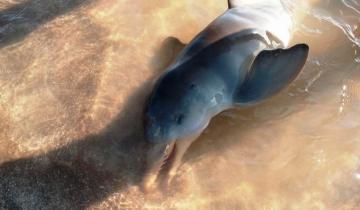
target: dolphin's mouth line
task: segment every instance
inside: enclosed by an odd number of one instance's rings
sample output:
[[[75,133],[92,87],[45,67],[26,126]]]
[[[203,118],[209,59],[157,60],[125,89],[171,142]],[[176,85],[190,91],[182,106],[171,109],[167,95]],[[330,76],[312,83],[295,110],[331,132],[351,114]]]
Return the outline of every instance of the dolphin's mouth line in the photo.
[[[155,147],[150,150],[150,154],[151,153],[155,155],[151,155],[148,161],[148,168],[145,174],[143,182],[145,192],[156,186],[158,181],[164,176],[166,176],[166,174],[171,167],[171,163],[173,162],[175,155],[175,141],[172,141],[174,142],[161,146]]]
[[[145,191],[148,191],[159,185],[165,188],[170,184],[176,175],[176,171],[181,165],[182,158],[194,140],[198,138],[202,132],[201,130],[189,136],[181,138],[177,138],[169,143],[163,144],[155,144],[149,152],[148,155],[148,170],[144,178],[144,186]],[[208,123],[204,126],[206,127]]]
[[[160,175],[168,169],[171,162],[174,158],[175,154],[176,143],[172,143],[174,144],[169,144],[165,149],[165,154],[162,161],[159,172]]]

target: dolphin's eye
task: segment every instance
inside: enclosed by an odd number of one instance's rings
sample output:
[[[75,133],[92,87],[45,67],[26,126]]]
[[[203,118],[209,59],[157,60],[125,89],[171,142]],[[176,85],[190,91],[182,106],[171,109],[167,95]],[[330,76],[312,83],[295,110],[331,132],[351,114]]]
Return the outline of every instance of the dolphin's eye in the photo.
[[[176,116],[176,123],[178,124],[182,124],[183,120],[185,116],[182,114],[180,114]]]

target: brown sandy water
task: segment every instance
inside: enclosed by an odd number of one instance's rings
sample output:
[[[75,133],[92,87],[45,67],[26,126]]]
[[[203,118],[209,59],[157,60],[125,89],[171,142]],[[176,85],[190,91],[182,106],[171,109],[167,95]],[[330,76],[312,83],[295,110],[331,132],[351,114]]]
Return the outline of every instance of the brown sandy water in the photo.
[[[141,0],[135,1],[117,0],[1,0],[0,5],[0,209],[233,209],[258,210],[307,209],[360,210],[360,4],[357,0],[327,1],[312,1],[309,7],[302,6],[297,2],[287,0],[287,5],[292,8],[296,25],[292,43],[305,42],[311,46],[311,54],[303,72],[291,86],[276,97],[256,107],[226,111],[215,118],[205,132],[189,151],[171,190],[162,194],[157,192],[145,197],[137,187],[143,170],[143,161],[147,146],[142,137],[141,114],[154,79],[163,71],[183,46],[181,42],[186,43],[212,20],[226,9],[226,1],[202,0],[195,1]]]

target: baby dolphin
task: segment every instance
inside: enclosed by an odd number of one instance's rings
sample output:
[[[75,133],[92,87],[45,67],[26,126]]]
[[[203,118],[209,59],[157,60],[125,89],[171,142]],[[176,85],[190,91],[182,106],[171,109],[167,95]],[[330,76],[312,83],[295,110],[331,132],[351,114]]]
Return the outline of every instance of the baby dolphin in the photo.
[[[193,141],[197,139],[207,126],[212,117],[225,110],[235,107],[248,106],[259,102],[272,96],[289,85],[296,77],[304,66],[308,55],[309,47],[305,44],[299,44],[286,49],[290,38],[291,18],[287,11],[279,0],[256,1],[257,4],[233,0],[228,0],[229,9],[216,19],[199,34],[186,46],[174,62],[161,77],[157,82],[148,102],[144,118],[146,139],[150,142],[151,147],[147,155],[147,169],[144,181],[144,187],[146,191],[154,186],[160,174],[167,185],[176,173],[184,154]]]

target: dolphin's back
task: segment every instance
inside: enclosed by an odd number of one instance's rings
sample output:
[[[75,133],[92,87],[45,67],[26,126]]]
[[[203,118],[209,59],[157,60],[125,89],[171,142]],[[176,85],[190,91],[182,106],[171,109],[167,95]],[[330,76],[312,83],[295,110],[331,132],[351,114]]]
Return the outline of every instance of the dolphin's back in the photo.
[[[272,34],[285,47],[287,46],[290,38],[291,19],[287,11],[279,1],[271,1],[269,2],[262,2],[258,4],[245,4],[241,6],[229,9],[211,23],[188,44],[180,54],[170,69],[184,62],[198,53],[203,49],[213,43],[227,36],[238,32],[245,31],[252,33],[255,31],[268,40],[267,34]]]
[[[193,57],[189,58],[187,62],[183,62],[162,76],[155,88],[152,101],[166,101],[169,107],[174,108],[180,107],[191,101],[193,106],[200,107],[207,112],[208,118],[210,118],[227,108],[233,106],[233,95],[245,78],[252,62],[257,54],[266,47],[266,41],[258,34],[246,30],[245,33],[240,32],[229,35],[221,39],[206,47]],[[215,99],[221,97],[221,102]],[[172,96],[176,93],[176,97]]]

